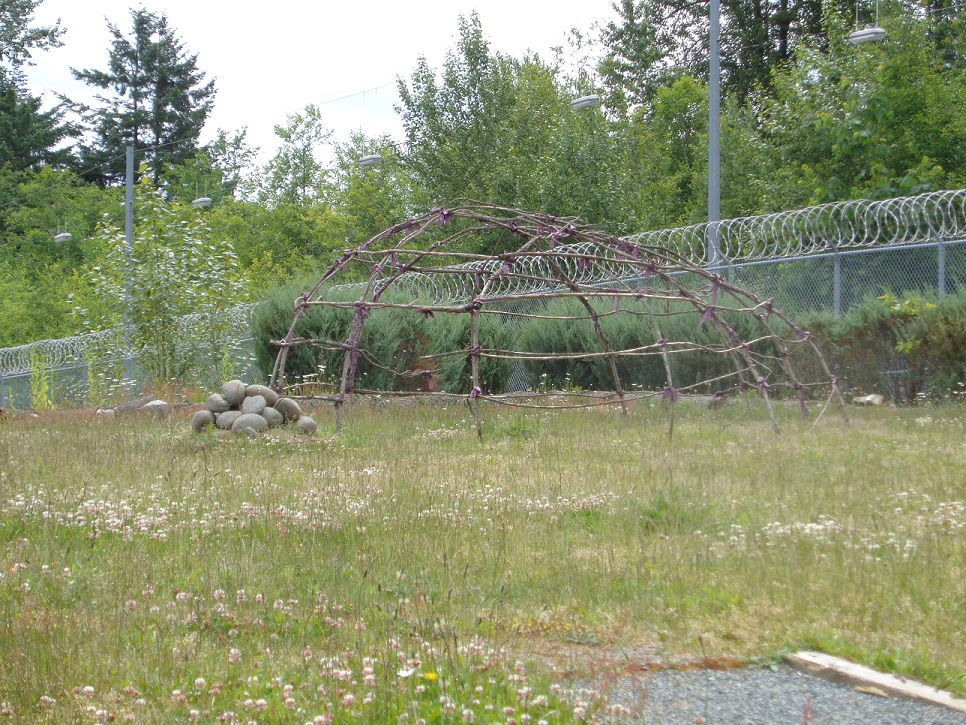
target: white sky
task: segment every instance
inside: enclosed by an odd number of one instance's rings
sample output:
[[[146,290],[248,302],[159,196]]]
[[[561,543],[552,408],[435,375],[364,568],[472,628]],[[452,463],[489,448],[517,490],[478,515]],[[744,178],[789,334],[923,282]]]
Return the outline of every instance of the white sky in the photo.
[[[107,70],[110,44],[107,19],[127,35],[131,30],[130,7],[139,7],[165,14],[187,52],[198,55],[198,67],[216,81],[217,96],[201,141],[212,140],[218,127],[232,132],[248,126],[248,143],[260,149],[263,163],[278,146],[273,127],[311,103],[321,105],[325,125],[334,131],[333,141],[345,141],[354,129],[372,136],[387,133],[400,140],[403,132],[392,105],[397,102],[396,77],[409,78],[421,54],[431,67],[440,69],[446,52],[457,44],[458,18],[476,10],[492,50],[519,57],[530,49],[550,61],[552,46],[565,46],[568,30],[575,28],[588,36],[595,21],[602,24],[613,18],[612,0],[577,0],[557,3],[546,0],[427,0],[405,3],[374,0],[361,5],[351,0],[312,2],[308,0],[281,0],[247,3],[207,0],[44,0],[35,13],[34,24],[49,24],[59,18],[66,31],[63,47],[34,55],[35,67],[28,70],[30,91],[53,104],[53,90],[79,101],[91,98],[91,88],[72,79],[69,68]]]

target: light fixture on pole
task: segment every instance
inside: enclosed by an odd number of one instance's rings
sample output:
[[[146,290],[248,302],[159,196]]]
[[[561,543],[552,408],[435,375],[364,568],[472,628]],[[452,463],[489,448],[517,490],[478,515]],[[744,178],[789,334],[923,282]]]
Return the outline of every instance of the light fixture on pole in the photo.
[[[879,26],[879,2],[876,0],[876,17],[874,26],[870,26],[860,29],[858,27],[858,2],[856,5],[856,30],[849,35],[849,41],[854,45],[860,45],[869,43],[880,42],[886,38],[886,30]]]
[[[368,167],[380,165],[383,161],[383,157],[379,154],[371,154],[362,157],[358,162],[361,167]]]
[[[212,203],[212,199],[206,196],[205,196],[194,199],[191,203],[192,207],[196,209],[200,209],[209,207]]]
[[[868,27],[852,32],[849,36],[849,40],[853,45],[858,45],[875,42],[880,42],[886,38],[886,29],[877,26],[875,27]]]
[[[594,107],[600,104],[601,98],[599,95],[592,94],[579,97],[571,101],[571,109],[577,111]]]
[[[53,241],[57,243],[62,243],[70,241],[72,238],[72,234],[65,228],[63,232],[60,229],[60,225],[58,222],[57,233],[53,238]]]

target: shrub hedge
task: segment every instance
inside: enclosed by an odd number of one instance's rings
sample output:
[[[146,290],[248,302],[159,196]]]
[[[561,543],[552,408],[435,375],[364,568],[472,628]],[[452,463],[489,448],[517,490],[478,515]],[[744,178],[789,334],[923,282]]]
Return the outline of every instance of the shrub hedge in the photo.
[[[415,311],[392,308],[378,308],[371,311],[363,329],[361,344],[364,353],[357,363],[356,388],[399,391],[432,389],[468,393],[471,387],[470,360],[469,355],[444,355],[456,351],[469,350],[471,335],[469,315],[438,313],[428,316]],[[284,338],[293,318],[293,302],[300,293],[295,286],[275,292],[258,310],[255,321],[256,356],[259,368],[270,376],[279,348],[270,341]],[[286,376],[289,382],[313,380],[335,384],[340,381],[344,355],[341,351],[323,351],[313,345],[291,348],[286,363]],[[354,314],[352,309],[319,305],[302,316],[295,329],[296,337],[342,341],[348,337]],[[509,349],[512,345],[512,331],[500,316],[483,315],[480,322],[479,341],[482,348]],[[503,392],[512,371],[508,360],[480,358],[480,382],[486,391]],[[355,302],[358,298],[357,292],[330,295],[330,301]],[[393,302],[392,296],[382,296],[381,301]]]
[[[898,404],[966,396],[966,293],[939,297],[914,295],[870,297],[840,316],[811,313],[798,322],[813,335],[833,371],[851,394],[882,393]],[[440,313],[428,317],[411,310],[374,309],[366,321],[362,342],[365,352],[358,364],[357,387],[380,390],[441,390],[468,394],[471,384],[469,354],[449,354],[470,348],[470,315]],[[559,298],[546,303],[540,318],[484,313],[480,323],[480,344],[483,349],[523,351],[536,354],[575,354],[604,351],[587,310],[577,298]],[[513,361],[481,357],[481,385],[489,393],[507,392],[513,371],[522,372],[532,388],[610,390],[615,386],[606,356],[580,359],[528,360],[516,366]],[[599,300],[592,305],[612,349],[629,349],[653,344],[659,337],[644,302],[624,301],[618,315],[614,304]],[[302,288],[297,286],[278,291],[258,309],[255,322],[256,354],[261,371],[270,375],[278,349],[271,341],[285,336],[293,315],[292,303]],[[683,303],[661,303],[660,334],[665,338],[711,346],[720,340],[713,325],[703,325],[692,307]],[[304,379],[338,383],[344,354],[306,346],[291,349],[285,370],[290,383]],[[733,362],[720,353],[699,351],[671,357],[674,386],[681,388],[734,372]],[[663,361],[659,355],[619,355],[615,361],[625,389],[656,390],[667,385]],[[352,324],[352,309],[318,306],[299,320],[295,335],[318,339],[345,340]],[[723,313],[724,318],[744,341],[762,336],[758,321],[749,314]],[[358,293],[345,292],[340,302],[354,303]],[[727,380],[707,388],[706,393],[734,383]],[[803,372],[806,377],[822,374],[816,366]],[[757,350],[770,355],[774,350],[760,345]]]
[[[367,318],[362,339],[363,355],[358,362],[357,387],[384,390],[425,390],[429,384],[439,391],[468,393],[471,385],[469,354],[457,354],[470,348],[470,315],[439,313],[429,317],[414,310],[373,309]],[[483,314],[480,319],[480,347],[494,352],[515,350],[536,354],[560,355],[604,352],[587,310],[578,299],[562,298],[547,302],[539,318],[514,316],[510,306],[502,313]],[[614,383],[608,359],[604,356],[580,359],[528,360],[521,363],[483,356],[480,361],[482,388],[489,393],[507,392],[512,378],[518,386],[522,378],[534,389],[614,390]],[[592,305],[612,350],[626,350],[654,344],[659,336],[644,301],[622,301],[619,315],[614,303],[599,300]],[[286,336],[292,317],[292,303],[299,293],[295,287],[280,291],[259,308],[255,324],[257,359],[262,371],[270,375],[278,349],[270,341]],[[341,376],[343,353],[304,346],[291,349],[285,368],[288,381],[319,380],[335,384]],[[690,341],[702,345],[720,345],[720,334],[713,325],[701,325],[700,315],[689,303],[666,303],[661,312],[661,334],[665,339]],[[734,363],[721,353],[699,351],[670,357],[675,387],[688,386],[734,372]],[[623,386],[629,390],[660,390],[668,384],[661,355],[617,355],[616,363]],[[319,306],[300,318],[295,336],[344,341],[352,324],[352,309]],[[742,339],[754,339],[762,334],[757,321],[748,314],[723,313]],[[346,293],[341,298],[329,296],[332,301],[355,302],[358,293]],[[728,387],[734,381],[723,381],[702,392]],[[759,343],[759,352],[774,352]]]
[[[855,393],[881,393],[898,404],[929,400],[955,399],[963,396],[966,389],[966,289],[957,294],[945,296],[909,294],[899,297],[889,294],[868,298],[842,315],[810,314],[801,321],[802,326],[810,331],[826,354],[834,373],[842,379],[846,388]]]

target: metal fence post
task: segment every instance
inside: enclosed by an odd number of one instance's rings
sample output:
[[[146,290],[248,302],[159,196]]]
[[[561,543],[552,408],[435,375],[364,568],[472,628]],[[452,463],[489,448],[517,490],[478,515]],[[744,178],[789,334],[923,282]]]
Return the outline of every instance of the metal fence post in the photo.
[[[938,292],[940,296],[946,294],[946,253],[945,246],[940,240],[937,246],[938,259],[937,261],[938,271]]]
[[[833,257],[833,313],[837,316],[841,314],[841,255],[836,247]]]

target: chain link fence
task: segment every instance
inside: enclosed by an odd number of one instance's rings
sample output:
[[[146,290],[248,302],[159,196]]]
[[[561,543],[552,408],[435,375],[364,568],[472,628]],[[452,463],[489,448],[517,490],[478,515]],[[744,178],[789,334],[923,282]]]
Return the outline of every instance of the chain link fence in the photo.
[[[643,233],[628,238],[628,242],[672,248],[686,260],[710,266],[730,282],[774,302],[777,308],[794,318],[812,312],[842,313],[871,295],[919,293],[954,293],[966,286],[966,189],[879,201],[850,201],[773,214]],[[55,405],[91,405],[107,391],[130,397],[143,392],[148,375],[119,328],[60,340],[48,340],[0,350],[0,406],[19,408],[38,407],[38,396]],[[197,366],[209,365],[212,384],[227,373],[254,383],[267,377],[255,364],[251,325],[253,305],[240,305],[228,311],[226,330],[217,340],[204,338],[207,321],[197,314],[181,319],[181,339],[198,359]],[[413,274],[409,283],[416,296],[440,301],[457,296],[466,284],[467,274],[454,275],[451,285],[440,286],[440,276]],[[597,265],[578,280],[582,284],[636,284],[639,280],[620,280],[608,275],[607,265]],[[587,251],[559,245],[576,259]]]
[[[20,409],[108,404],[143,394],[150,378],[150,374],[137,350],[132,348],[124,329],[120,327],[56,340],[45,340],[16,347],[0,349],[0,407]],[[177,334],[179,356],[186,361],[186,371],[190,379],[182,381],[186,384],[221,385],[225,375],[261,382],[263,376],[255,363],[251,326],[254,304],[241,304],[229,309],[213,324],[209,315],[199,313],[178,319]],[[212,329],[220,330],[216,336],[211,333]]]
[[[966,238],[942,243],[929,243],[913,246],[849,250],[793,259],[768,260],[722,267],[722,273],[729,281],[764,298],[772,298],[777,307],[794,318],[810,312],[829,312],[841,314],[871,296],[917,294],[953,294],[966,286]]]

